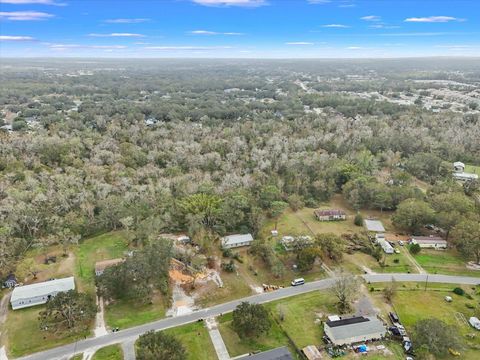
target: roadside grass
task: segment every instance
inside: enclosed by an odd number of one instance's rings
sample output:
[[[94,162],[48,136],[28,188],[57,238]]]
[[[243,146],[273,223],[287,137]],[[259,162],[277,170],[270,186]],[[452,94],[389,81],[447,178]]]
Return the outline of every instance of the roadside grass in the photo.
[[[447,250],[434,250],[422,249],[420,253],[413,256],[416,260],[428,273],[435,274],[464,275],[467,276],[480,276],[480,271],[472,270],[468,269],[465,262],[456,251],[451,249]]]
[[[95,280],[95,263],[98,261],[116,258],[124,256],[124,252],[128,249],[128,246],[123,231],[114,231],[83,240],[76,249],[76,264],[75,268],[76,278],[80,286],[82,291],[94,292]]]
[[[461,359],[473,360],[478,359],[478,355],[480,346],[480,338],[477,336],[471,339],[466,336],[476,331],[467,323],[457,319],[459,313],[468,321],[469,317],[474,316],[478,309],[480,297],[478,293],[478,289],[470,286],[460,286],[469,294],[471,300],[466,295],[460,296],[453,293],[454,284],[440,284],[432,283],[428,284],[426,292],[424,284],[418,283],[399,283],[398,291],[393,300],[393,308],[399,316],[401,321],[411,336],[413,327],[417,321],[432,317],[440,319],[451,325],[455,326],[462,338],[465,345],[465,350],[458,349],[461,353]],[[384,301],[381,292],[374,291],[373,296],[380,301]],[[383,288],[384,284],[374,284],[375,289],[379,290]],[[452,297],[453,301],[449,303],[444,300],[447,295]],[[454,359],[455,357],[449,354],[443,359]]]
[[[316,323],[315,318],[322,317],[338,312],[335,305],[336,301],[331,293],[327,291],[317,291],[269,303],[265,305],[270,311],[272,316],[277,320],[281,327],[289,336],[298,348],[302,348],[308,345],[320,345],[323,334],[323,327],[320,323]],[[283,314],[283,322],[281,319]]]
[[[344,254],[344,261],[338,265],[341,267],[356,274],[363,274],[364,272],[362,266],[368,268],[377,273],[417,273],[416,268],[411,263],[409,259],[401,252],[398,254],[385,255],[385,266],[381,266],[371,255],[359,252],[356,252],[352,254]],[[398,258],[398,263],[394,262]]]
[[[196,300],[196,304],[202,307],[206,307],[217,304],[231,301],[240,298],[248,296],[252,294],[252,290],[245,281],[243,277],[234,273],[230,273],[223,271],[221,274],[221,278],[224,286],[221,288],[216,287],[211,291],[203,291]]]
[[[83,358],[83,354],[78,354],[74,356],[69,359],[70,360],[82,360]]]
[[[14,358],[69,343],[71,343],[91,335],[90,331],[67,335],[68,334],[61,334],[57,336],[49,332],[41,331],[39,327],[39,312],[43,310],[45,306],[34,307],[16,310],[14,311],[10,310],[7,316],[7,321],[5,325],[6,331],[6,345],[9,355]]]
[[[121,329],[143,324],[149,322],[165,317],[166,308],[167,306],[163,297],[159,295],[160,296],[154,296],[153,300],[151,304],[140,304],[135,300],[118,300],[110,304],[105,306],[105,324],[111,328],[118,327]]]
[[[285,346],[289,344],[288,338],[275,321],[272,321],[272,326],[269,332],[257,337],[249,339],[241,339],[232,327],[232,322],[233,314],[229,313],[218,318],[218,327],[226,346],[230,356],[233,357],[258,351],[267,351],[278,347]]]
[[[100,349],[95,352],[92,358],[92,360],[123,360],[123,352],[121,346],[118,344],[115,344],[108,346]]]
[[[186,350],[187,354],[186,360],[205,360],[216,359],[216,353],[207,330],[203,322],[199,323],[194,323],[170,329],[165,330],[165,332],[176,337],[182,343]]]

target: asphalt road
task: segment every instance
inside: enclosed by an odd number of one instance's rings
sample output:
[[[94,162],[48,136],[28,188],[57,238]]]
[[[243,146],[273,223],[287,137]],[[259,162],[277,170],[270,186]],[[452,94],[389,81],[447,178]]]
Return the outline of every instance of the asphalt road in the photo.
[[[244,301],[255,303],[264,303],[313,291],[318,290],[326,289],[332,286],[334,279],[329,278],[321,280],[307,283],[301,286],[295,287],[289,287],[272,292],[259,294],[196,311],[190,314],[160,320],[123,330],[116,333],[110,333],[104,336],[96,338],[90,338],[80,341],[23,357],[18,359],[25,360],[67,360],[75,354],[81,353],[88,349],[95,348],[100,348],[109,345],[133,340],[143,333],[152,330],[161,330],[191,323],[204,318],[215,316],[233,311],[237,305]],[[470,285],[480,285],[480,278],[457,276],[425,274],[370,274],[361,276],[368,282],[374,283],[383,282],[389,282],[393,279],[400,282],[415,282],[444,283]]]

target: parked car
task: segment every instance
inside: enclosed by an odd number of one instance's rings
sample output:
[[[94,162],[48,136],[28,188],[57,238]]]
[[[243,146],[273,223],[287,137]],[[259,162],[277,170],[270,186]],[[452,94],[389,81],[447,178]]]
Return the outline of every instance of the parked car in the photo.
[[[298,279],[294,279],[291,283],[292,286],[297,286],[305,284],[305,280],[302,278],[296,278]]]
[[[390,318],[393,323],[400,323],[400,321],[398,315],[393,312],[390,312],[389,315]]]
[[[404,246],[404,242],[401,240],[399,240],[398,243],[400,246]]]

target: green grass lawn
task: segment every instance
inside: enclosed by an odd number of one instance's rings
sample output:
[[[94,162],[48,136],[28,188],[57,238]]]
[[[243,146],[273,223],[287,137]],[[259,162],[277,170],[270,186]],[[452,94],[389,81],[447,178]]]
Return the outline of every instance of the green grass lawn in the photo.
[[[353,273],[360,274],[364,273],[362,266],[364,266],[370,269],[374,272],[381,273],[416,273],[416,270],[409,260],[403,253],[386,255],[385,258],[385,266],[381,266],[373,257],[367,254],[359,252],[356,252],[352,254],[345,254],[344,259],[340,266]],[[397,264],[394,259],[399,259]]]
[[[76,266],[75,266],[77,281],[80,280],[83,288],[82,290],[93,292],[95,279],[95,272],[94,274],[95,263],[98,261],[122,257],[124,256],[124,252],[128,249],[128,245],[124,236],[124,233],[120,231],[116,231],[107,233],[84,240],[76,249]]]
[[[461,353],[461,359],[474,360],[479,358],[480,338],[478,335],[473,339],[468,339],[466,335],[476,332],[467,324],[456,321],[455,313],[462,314],[467,319],[475,314],[475,309],[468,308],[467,305],[479,306],[480,296],[473,291],[471,287],[466,286],[462,286],[474,299],[469,299],[465,296],[459,296],[451,292],[456,285],[450,284],[429,284],[426,291],[424,291],[424,285],[416,283],[401,283],[398,292],[394,299],[394,309],[398,314],[403,325],[411,332],[414,325],[418,320],[433,317],[440,319],[449,324],[456,326],[465,343],[466,347]],[[444,300],[447,295],[452,297],[453,301],[449,303]],[[375,292],[374,296],[383,299],[381,293]],[[444,359],[454,359],[455,357],[448,355]],[[375,288],[382,287],[378,284],[375,284]]]
[[[105,347],[104,347],[95,352],[95,353],[92,358],[92,360],[123,360],[123,352],[120,345],[119,344],[116,344]]]
[[[294,342],[298,348],[302,348],[308,345],[318,345],[322,343],[323,329],[321,324],[315,322],[316,318],[336,313],[335,300],[331,294],[327,291],[308,293],[266,304],[266,306],[271,312],[272,316],[277,319],[281,327],[289,336]],[[283,314],[284,320],[281,322],[281,314]]]
[[[39,313],[45,307],[41,306],[34,307],[17,310],[10,310],[7,317],[7,321],[5,326],[6,330],[6,343],[9,356],[14,357],[18,357],[50,348],[73,342],[77,340],[91,335],[90,331],[84,332],[77,334],[56,336],[48,332],[41,331],[39,327],[39,323],[38,319]]]
[[[470,173],[472,173],[480,175],[480,166],[478,166],[466,164],[465,167],[465,172]]]
[[[194,323],[170,329],[165,330],[166,333],[173,335],[183,344],[187,352],[187,360],[205,360],[216,359],[216,353],[207,330],[203,322],[201,323]]]
[[[437,273],[442,274],[476,276],[480,276],[480,271],[470,270],[466,268],[466,263],[458,254],[455,250],[432,250],[422,249],[420,253],[414,256],[417,262],[428,272],[433,274]]]
[[[119,300],[105,307],[105,319],[107,326],[112,327],[110,328],[117,327],[123,329],[153,321],[165,317],[166,307],[165,300],[160,296],[154,298],[153,304],[139,304],[134,300]]]
[[[268,333],[258,337],[250,339],[241,339],[231,326],[232,318],[232,314],[230,313],[216,319],[219,323],[219,329],[231,357],[233,357],[257,351],[264,351],[287,345],[289,344],[288,338],[279,326],[272,320],[272,327]]]

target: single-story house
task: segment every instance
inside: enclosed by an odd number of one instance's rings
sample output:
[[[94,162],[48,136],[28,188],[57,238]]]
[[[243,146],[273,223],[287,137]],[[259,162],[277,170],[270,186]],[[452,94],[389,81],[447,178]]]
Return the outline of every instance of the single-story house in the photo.
[[[328,321],[324,323],[324,330],[325,334],[333,344],[338,346],[347,345],[373,340],[381,339],[385,337],[387,330],[384,324],[380,320],[375,317],[366,317],[361,316],[343,319],[335,321]]]
[[[9,289],[16,287],[18,284],[17,280],[14,274],[12,273],[8,275],[3,284],[4,287],[7,288],[11,288]]]
[[[368,231],[373,232],[384,233],[385,231],[385,229],[381,221],[377,220],[369,219],[365,219],[364,221],[365,227],[366,227]]]
[[[324,210],[318,209],[313,212],[319,221],[333,221],[346,220],[346,214],[343,210],[335,209],[326,209]]]
[[[322,359],[322,356],[319,350],[316,346],[312,345],[311,345],[304,347],[302,350],[302,352],[308,360],[318,360]]]
[[[418,244],[421,248],[442,249],[446,249],[448,245],[447,241],[437,236],[412,236],[410,240],[411,245],[412,244]]]
[[[275,349],[263,352],[256,354],[248,355],[244,357],[240,357],[239,359],[252,360],[292,360],[294,359],[292,355],[286,346],[282,347],[276,348]]]
[[[46,303],[51,298],[61,292],[65,292],[75,289],[74,277],[69,277],[67,278],[57,279],[39,283],[28,285],[15,287],[12,293],[10,301],[13,310],[29,307]]]
[[[454,179],[458,180],[463,181],[475,180],[479,178],[477,174],[461,172],[454,172],[453,175]]]
[[[386,254],[392,254],[394,253],[394,249],[390,244],[385,238],[381,238],[377,240],[377,244],[381,247]]]
[[[106,268],[116,265],[124,261],[124,259],[120,258],[115,258],[117,259],[112,259],[100,261],[95,263],[95,275],[98,276],[102,275],[104,272]]]
[[[453,167],[455,172],[464,172],[465,168],[465,164],[461,162],[458,161],[453,163]]]
[[[221,239],[221,243],[223,248],[234,248],[246,246],[250,246],[254,240],[252,235],[249,233],[247,234],[237,234],[226,236]]]

